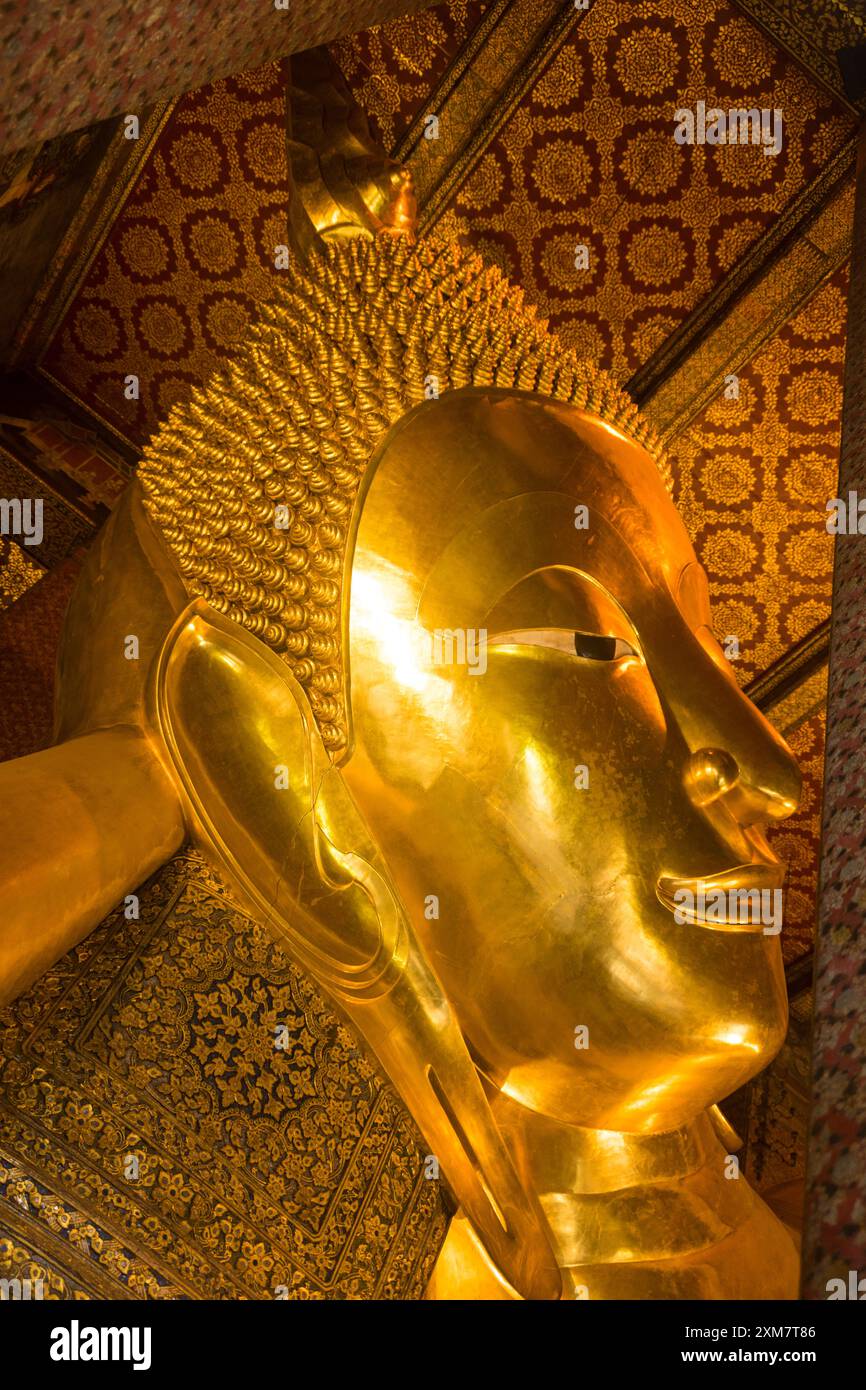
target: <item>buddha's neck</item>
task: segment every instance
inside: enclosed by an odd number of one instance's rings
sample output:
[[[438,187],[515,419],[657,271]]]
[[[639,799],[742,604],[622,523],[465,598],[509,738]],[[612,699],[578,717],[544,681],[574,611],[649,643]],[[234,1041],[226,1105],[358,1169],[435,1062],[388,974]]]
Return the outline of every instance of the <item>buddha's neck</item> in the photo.
[[[739,1174],[732,1152],[737,1139],[718,1112],[708,1112],[675,1131],[645,1137],[558,1124],[499,1095],[494,1104],[496,1116],[525,1184],[533,1188],[540,1198],[572,1297],[719,1297],[705,1285],[718,1277],[718,1251],[734,1251],[747,1231],[750,1246],[754,1229],[774,1219]]]

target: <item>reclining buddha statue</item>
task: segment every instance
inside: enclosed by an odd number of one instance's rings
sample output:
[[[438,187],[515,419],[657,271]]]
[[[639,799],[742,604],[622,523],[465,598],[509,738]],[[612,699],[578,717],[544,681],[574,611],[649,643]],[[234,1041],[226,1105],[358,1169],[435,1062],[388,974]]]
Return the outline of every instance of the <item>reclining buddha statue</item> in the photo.
[[[717,1103],[769,1064],[786,1034],[786,998],[779,938],[760,917],[676,912],[683,893],[782,886],[764,831],[796,808],[800,779],[788,750],[736,684],[711,629],[706,579],[670,497],[671,478],[651,428],[616,384],[563,347],[499,272],[443,240],[411,240],[386,227],[374,235],[326,239],[283,278],[237,356],[167,417],[90,554],[69,608],[59,661],[55,746],[0,767],[0,998],[14,998],[192,836],[234,891],[363,1036],[413,1116],[458,1208],[428,1288],[429,1298],[794,1298],[798,1261],[791,1235],[741,1177]]]

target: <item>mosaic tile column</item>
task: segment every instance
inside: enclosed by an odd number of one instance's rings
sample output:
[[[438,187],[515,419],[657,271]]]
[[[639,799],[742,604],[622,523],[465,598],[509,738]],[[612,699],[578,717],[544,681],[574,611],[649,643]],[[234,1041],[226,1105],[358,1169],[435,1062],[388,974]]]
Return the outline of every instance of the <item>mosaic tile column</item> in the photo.
[[[803,1289],[805,1298],[827,1299],[829,1279],[866,1278],[866,535],[841,534],[836,539],[823,818],[821,880],[819,892],[814,1009],[812,1108],[808,1157]],[[839,497],[846,500],[852,491],[866,501],[866,121],[861,129],[848,313]]]
[[[131,7],[127,0],[70,0],[60,7],[34,3],[30,0],[11,0],[0,7],[0,90],[5,94],[0,119],[0,151],[15,150],[118,114],[139,114],[146,107],[232,74],[425,8],[431,0],[305,0],[262,0],[258,3],[203,4],[198,0],[149,0]]]

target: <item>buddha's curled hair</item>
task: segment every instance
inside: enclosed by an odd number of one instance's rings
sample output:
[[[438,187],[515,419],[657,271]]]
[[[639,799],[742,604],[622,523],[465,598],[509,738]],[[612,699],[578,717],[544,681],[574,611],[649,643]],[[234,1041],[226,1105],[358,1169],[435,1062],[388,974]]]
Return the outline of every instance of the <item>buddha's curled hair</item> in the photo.
[[[499,271],[453,245],[428,238],[416,245],[387,234],[373,240],[334,241],[279,285],[235,359],[172,411],[145,450],[139,471],[147,506],[178,562],[188,589],[256,635],[282,657],[305,689],[325,743],[336,754],[347,740],[340,630],[340,596],[347,533],[357,488],[368,461],[392,424],[429,394],[470,385],[531,390],[593,411],[653,452],[669,485],[657,438],[628,396],[608,376],[564,347]]]

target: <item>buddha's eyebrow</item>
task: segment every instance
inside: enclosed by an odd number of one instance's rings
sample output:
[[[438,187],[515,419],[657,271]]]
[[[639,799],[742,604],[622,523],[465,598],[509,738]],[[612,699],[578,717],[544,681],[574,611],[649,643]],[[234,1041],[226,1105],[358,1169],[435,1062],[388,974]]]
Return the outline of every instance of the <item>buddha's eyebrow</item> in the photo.
[[[626,622],[631,626],[626,609],[605,582],[586,570],[560,564],[551,564],[522,576],[490,605],[489,613],[493,613],[501,604],[507,604],[513,596],[526,602],[530,608],[534,600],[540,603],[547,599],[561,600],[566,604],[588,595],[596,595],[623,615]],[[527,593],[525,587],[535,580],[538,586]],[[580,590],[579,595],[574,592],[576,588]]]
[[[640,606],[641,595],[658,588],[658,580],[648,573],[638,555],[609,520],[590,503],[582,504],[574,494],[535,491],[506,498],[474,516],[456,533],[434,563],[418,600],[418,619],[430,630],[459,623],[478,625],[494,604],[521,579],[536,571],[557,566],[580,571],[603,586],[628,615]]]
[[[594,619],[590,616],[598,608],[601,613],[607,612],[610,621],[615,621],[623,633],[630,632],[636,634],[637,629],[628,609],[606,583],[587,570],[556,565],[521,575],[504,591],[493,596],[479,620],[482,626],[491,629],[505,621],[512,605],[517,604],[522,617],[521,626],[551,626],[572,630],[583,629]],[[525,585],[551,569],[564,572],[568,581],[551,593],[539,589],[526,590]]]

